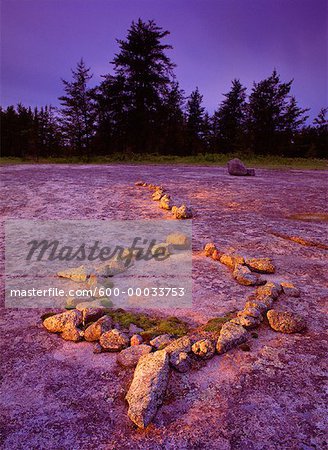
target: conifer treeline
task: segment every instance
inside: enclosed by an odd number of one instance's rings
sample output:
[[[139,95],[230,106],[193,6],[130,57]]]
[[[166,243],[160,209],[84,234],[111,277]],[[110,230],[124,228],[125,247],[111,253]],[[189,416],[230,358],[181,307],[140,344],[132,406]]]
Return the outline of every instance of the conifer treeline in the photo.
[[[203,105],[203,97],[197,87],[187,98],[174,75],[174,65],[167,54],[172,47],[162,42],[169,34],[152,21],[144,22],[140,19],[131,25],[125,40],[118,40],[119,51],[112,60],[113,72],[106,75],[98,86],[90,88],[89,84],[92,77],[90,70],[82,59],[72,73],[72,81],[63,80],[64,95],[59,98],[61,107],[47,106],[33,110],[20,104],[16,107],[1,108],[1,147],[3,156],[31,157],[35,158],[42,157],[75,156],[86,158],[95,155],[142,153],[153,153],[183,155],[191,155],[199,153],[246,153],[327,158],[328,123],[326,117],[328,109],[323,108],[311,125],[305,125],[307,109],[300,108],[295,98],[290,94],[292,81],[282,82],[276,70],[267,78],[253,85],[249,93],[238,79],[234,79],[230,89],[212,116],[207,113]]]

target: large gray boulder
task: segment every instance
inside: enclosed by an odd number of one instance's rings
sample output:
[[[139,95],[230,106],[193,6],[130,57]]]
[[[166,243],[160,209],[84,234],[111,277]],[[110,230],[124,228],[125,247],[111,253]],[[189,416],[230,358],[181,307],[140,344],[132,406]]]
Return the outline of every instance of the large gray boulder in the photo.
[[[169,371],[169,356],[165,350],[161,350],[143,356],[139,359],[130,388],[126,396],[126,399],[129,405],[128,416],[139,428],[146,428],[156,415],[157,410],[163,399],[167,386]]]
[[[245,165],[242,162],[242,161],[237,158],[233,159],[228,162],[228,171],[230,175],[239,176],[254,176],[255,174],[255,170],[253,169],[247,169]]]

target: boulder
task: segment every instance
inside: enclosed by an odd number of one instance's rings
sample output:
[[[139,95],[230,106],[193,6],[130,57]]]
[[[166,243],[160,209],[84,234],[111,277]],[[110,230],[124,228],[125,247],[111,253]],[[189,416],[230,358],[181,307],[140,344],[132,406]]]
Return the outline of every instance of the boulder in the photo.
[[[192,218],[192,210],[184,204],[179,207],[175,206],[172,207],[172,212],[175,218],[178,219],[188,219]]]
[[[126,399],[129,405],[128,414],[129,418],[140,428],[145,428],[152,421],[156,414],[157,410],[163,399],[167,386],[169,371],[169,357],[165,350],[163,350],[141,356],[135,370],[132,382],[127,394]]]
[[[239,176],[247,176],[248,174],[247,168],[246,167],[242,162],[242,161],[237,158],[228,161],[228,171],[230,175]]]
[[[57,274],[58,276],[64,278],[68,278],[76,282],[84,282],[88,279],[89,273],[85,266],[82,265],[76,268],[73,268],[61,271],[60,270]]]
[[[166,243],[171,244],[175,248],[180,250],[189,249],[191,245],[191,241],[189,237],[186,234],[178,232],[177,232],[169,234],[166,238]]]
[[[260,300],[269,296],[274,300],[278,298],[278,297],[282,291],[282,290],[281,286],[277,283],[273,282],[267,282],[262,286],[258,287],[255,294],[256,298]]]
[[[263,273],[271,274],[275,272],[275,267],[272,262],[273,261],[269,258],[245,258],[245,263],[251,270],[256,272]]]
[[[113,329],[102,334],[99,340],[99,342],[101,346],[104,351],[113,352],[118,352],[122,350],[128,346],[129,344],[129,340],[128,336],[124,333],[116,329]]]
[[[72,325],[68,325],[60,335],[62,339],[75,342],[81,341],[83,339],[84,333],[83,331]]]
[[[171,210],[173,205],[172,201],[169,195],[167,194],[165,194],[161,197],[160,202],[160,208],[167,210]]]
[[[164,334],[156,337],[150,341],[150,345],[154,347],[158,350],[158,349],[162,349],[166,347],[166,346],[174,341],[174,337],[173,339],[169,334]]]
[[[219,354],[223,353],[236,346],[243,343],[247,340],[248,333],[244,327],[238,324],[233,323],[229,321],[222,326],[220,333],[216,346],[217,351]]]
[[[182,373],[183,373],[187,372],[190,368],[190,358],[186,352],[182,352],[176,351],[170,354],[170,363],[173,368],[178,371]]]
[[[215,351],[215,346],[211,340],[207,339],[203,339],[196,342],[192,345],[192,352],[199,357],[207,359],[211,358],[214,355]]]
[[[233,269],[237,266],[235,265],[243,265],[245,262],[244,258],[242,256],[238,255],[231,255],[222,253],[220,257],[220,262],[225,265],[232,269]]]
[[[189,337],[187,336],[183,336],[183,337],[176,339],[170,343],[165,347],[165,351],[169,354],[173,353],[174,352],[184,352],[189,353],[191,350],[191,341]]]
[[[140,335],[136,334],[134,334],[130,339],[130,345],[133,346],[137,346],[141,344],[142,344],[143,340],[143,339]]]
[[[234,269],[233,274],[234,279],[240,284],[242,285],[251,286],[256,285],[260,285],[265,283],[265,280],[262,279],[259,274],[255,273],[252,273],[250,269],[247,267],[243,265],[239,264],[237,264]]]
[[[306,324],[304,319],[300,316],[295,313],[287,311],[282,311],[280,312],[272,309],[267,312],[267,317],[270,325],[272,329],[279,332],[286,333],[294,333],[302,331],[306,328]]]
[[[152,348],[148,345],[143,344],[135,346],[129,347],[121,351],[117,356],[117,361],[121,366],[126,367],[135,367],[137,364],[141,356],[145,355],[151,352]]]
[[[99,340],[102,334],[103,334],[111,330],[112,326],[112,321],[111,317],[105,315],[97,320],[97,321],[88,326],[85,330],[84,335],[85,340],[90,342]]]
[[[43,326],[50,332],[55,332],[53,333],[62,332],[67,328],[76,327],[82,324],[82,313],[77,310],[72,310],[51,316],[47,318],[43,321]]]
[[[281,282],[281,286],[285,294],[292,297],[299,297],[300,295],[300,291],[293,283],[287,282]]]

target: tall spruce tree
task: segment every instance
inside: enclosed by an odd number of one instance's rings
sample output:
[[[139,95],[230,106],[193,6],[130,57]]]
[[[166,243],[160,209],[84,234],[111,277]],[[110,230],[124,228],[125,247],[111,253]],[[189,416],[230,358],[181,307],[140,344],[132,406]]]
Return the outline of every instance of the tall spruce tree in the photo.
[[[214,129],[214,141],[213,143],[217,151],[226,153],[241,150],[243,146],[243,139],[245,132],[246,102],[246,89],[238,79],[234,79],[230,90],[228,93],[224,94],[225,98],[220,105],[217,111],[216,110],[213,117]]]
[[[107,76],[107,87],[116,90],[118,95],[113,103],[109,100],[109,110],[114,109],[112,116],[121,118],[116,122],[120,127],[120,133],[126,147],[138,152],[152,151],[154,141],[158,140],[159,125],[159,115],[162,110],[162,106],[167,100],[167,96],[171,91],[171,84],[174,79],[173,71],[174,65],[165,52],[173,47],[167,44],[163,44],[162,40],[169,35],[169,31],[165,31],[152,20],[144,22],[140,19],[132,23],[125,40],[117,40],[120,50],[115,56],[112,62],[114,69],[114,76]],[[122,106],[117,100],[123,100]]]
[[[200,93],[198,87],[196,88],[189,97],[187,104],[187,119],[188,145],[191,153],[197,153],[203,149],[203,140],[202,142],[204,131],[204,119],[205,109],[202,104],[203,100],[203,97]]]
[[[82,58],[77,65],[76,70],[72,70],[72,81],[67,81],[63,80],[64,88],[66,95],[59,97],[61,104],[61,129],[66,143],[77,155],[88,158],[90,155],[90,150],[91,140],[94,134],[95,122],[95,109],[93,97],[93,90],[88,87],[88,83],[92,77],[90,73],[90,68],[86,67],[85,63]]]
[[[261,154],[288,153],[290,147],[293,143],[293,136],[307,118],[304,114],[307,110],[299,108],[294,97],[290,96],[291,87],[293,80],[286,82],[281,82],[280,77],[275,69],[271,76],[259,82],[254,84],[249,100],[248,109],[248,120],[249,142],[251,149],[256,153]]]

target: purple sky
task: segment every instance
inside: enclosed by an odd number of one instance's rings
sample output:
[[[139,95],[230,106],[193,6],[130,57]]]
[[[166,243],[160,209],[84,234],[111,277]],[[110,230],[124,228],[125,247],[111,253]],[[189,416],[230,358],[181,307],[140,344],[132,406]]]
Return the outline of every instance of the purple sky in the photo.
[[[172,33],[166,41],[175,47],[170,53],[172,59],[177,65],[176,74],[182,88],[189,94],[197,84],[204,97],[205,105],[211,113],[222,99],[222,93],[228,92],[232,78],[238,77],[250,90],[253,81],[258,81],[268,76],[275,66],[285,81],[294,78],[293,91],[301,106],[311,107],[311,116],[316,116],[320,108],[327,105],[327,0],[322,0],[1,0],[1,43],[2,47],[1,82],[2,87],[1,102],[3,106],[20,102],[27,105],[58,104],[57,96],[62,95],[61,78],[70,79],[70,70],[82,56],[94,73],[93,83],[99,82],[101,75],[111,71],[109,63],[118,48],[114,38],[124,38],[131,21],[140,17],[145,20],[152,19]]]

